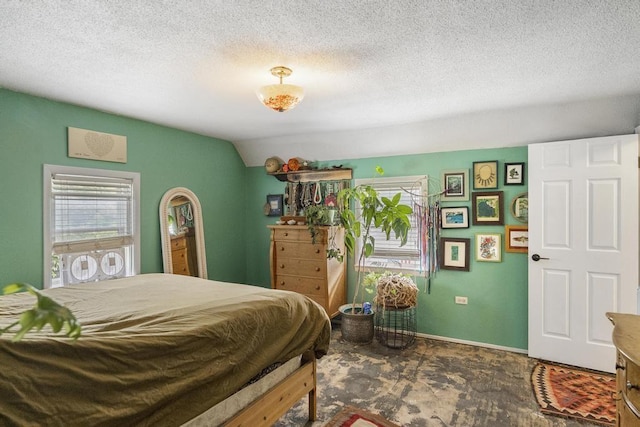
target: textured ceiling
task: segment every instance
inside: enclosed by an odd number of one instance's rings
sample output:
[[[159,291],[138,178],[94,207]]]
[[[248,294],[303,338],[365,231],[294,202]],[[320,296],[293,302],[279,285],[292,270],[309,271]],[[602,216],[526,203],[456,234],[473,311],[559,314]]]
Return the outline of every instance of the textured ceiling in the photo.
[[[521,144],[557,138],[628,132],[638,125],[640,90],[640,0],[493,0],[387,1],[377,0],[259,1],[3,0],[0,4],[0,87],[145,120],[234,142],[247,165],[260,165],[269,155],[324,160]],[[293,75],[286,82],[303,86],[307,96],[296,109],[279,114],[260,105],[254,93],[259,86],[276,82],[268,70],[277,64],[293,68]],[[505,126],[505,133],[496,139],[496,126]]]

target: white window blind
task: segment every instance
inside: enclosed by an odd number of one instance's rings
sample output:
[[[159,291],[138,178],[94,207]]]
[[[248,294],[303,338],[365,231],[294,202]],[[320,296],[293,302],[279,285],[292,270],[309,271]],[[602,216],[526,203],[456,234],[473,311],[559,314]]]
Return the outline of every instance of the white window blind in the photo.
[[[420,258],[421,239],[416,214],[411,214],[410,219],[412,227],[409,231],[407,242],[404,246],[400,246],[400,241],[396,239],[392,230],[388,241],[385,234],[377,229],[372,229],[370,234],[375,240],[374,253],[366,259],[365,268],[379,268],[387,270],[412,271],[419,271],[421,267]],[[362,180],[356,180],[355,185],[363,184],[372,186],[378,192],[379,196],[391,199],[398,193],[402,194],[400,203],[414,208],[415,203],[423,203],[427,195],[427,176],[408,176],[406,177],[381,178]],[[360,216],[360,207],[356,206],[357,215]],[[358,254],[362,243],[358,240]]]
[[[45,259],[45,287],[100,280],[133,275],[139,271],[139,173],[45,165],[44,171]]]
[[[113,249],[133,244],[133,179],[110,178],[108,177],[55,174],[51,182],[53,209],[53,253],[57,254],[106,249]]]

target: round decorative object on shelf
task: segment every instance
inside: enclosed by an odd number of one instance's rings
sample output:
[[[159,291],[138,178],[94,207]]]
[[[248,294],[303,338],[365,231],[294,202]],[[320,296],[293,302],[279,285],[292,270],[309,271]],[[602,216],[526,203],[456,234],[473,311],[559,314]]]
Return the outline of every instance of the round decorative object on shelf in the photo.
[[[300,168],[300,163],[298,159],[296,158],[290,158],[287,163],[290,171],[298,171]]]
[[[271,157],[266,159],[265,164],[265,169],[267,173],[273,173],[277,172],[280,168],[280,163],[278,159],[274,157]]]

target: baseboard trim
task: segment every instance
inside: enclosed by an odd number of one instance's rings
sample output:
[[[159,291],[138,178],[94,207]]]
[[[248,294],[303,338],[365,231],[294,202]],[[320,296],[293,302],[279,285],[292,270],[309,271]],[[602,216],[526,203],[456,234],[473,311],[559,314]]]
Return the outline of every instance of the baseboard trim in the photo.
[[[528,354],[528,351],[523,349],[509,347],[479,342],[464,340],[453,338],[434,335],[429,334],[417,333],[417,336],[430,339],[455,343],[487,348],[506,351],[511,352],[523,354]]]

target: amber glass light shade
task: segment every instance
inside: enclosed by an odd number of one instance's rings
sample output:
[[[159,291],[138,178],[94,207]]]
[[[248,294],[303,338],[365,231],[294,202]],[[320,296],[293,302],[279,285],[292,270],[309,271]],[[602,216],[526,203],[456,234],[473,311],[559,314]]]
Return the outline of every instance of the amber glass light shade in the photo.
[[[260,101],[267,107],[275,111],[282,112],[292,109],[304,98],[304,91],[302,87],[294,85],[282,83],[282,79],[289,76],[292,72],[289,68],[283,67],[275,67],[271,69],[271,73],[280,79],[280,83],[261,87],[256,93]]]

